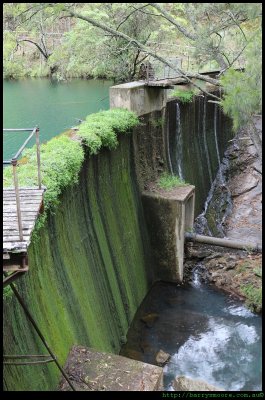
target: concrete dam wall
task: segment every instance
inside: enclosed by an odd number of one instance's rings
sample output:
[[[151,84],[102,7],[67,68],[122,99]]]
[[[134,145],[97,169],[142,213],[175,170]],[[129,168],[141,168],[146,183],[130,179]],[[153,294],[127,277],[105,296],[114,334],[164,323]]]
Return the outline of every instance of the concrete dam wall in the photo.
[[[79,177],[79,184],[65,189],[61,196],[59,204],[39,232],[39,239],[30,245],[29,252],[29,272],[16,282],[16,286],[61,365],[65,363],[68,353],[73,345],[80,345],[118,354],[134,315],[153,282],[160,278],[151,246],[150,234],[145,218],[141,195],[148,187],[148,183],[157,179],[160,173],[170,169],[170,159],[176,174],[178,166],[174,156],[177,147],[176,130],[176,116],[171,109],[177,107],[171,102],[166,106],[163,95],[162,101],[140,113],[140,125],[134,130],[132,135],[120,135],[118,149],[112,150],[102,149],[98,155],[86,156]],[[15,296],[4,301],[4,354],[48,354],[29,323]],[[59,381],[60,373],[54,364],[29,366],[4,366],[4,389],[9,391],[56,390]],[[193,140],[187,139],[183,159],[185,177],[190,183],[201,184],[203,188],[199,204],[206,198],[209,182],[207,174],[196,175],[195,171],[200,171],[194,163],[194,151],[198,163],[206,162],[202,150],[190,146]],[[191,138],[192,132],[188,123],[182,123],[182,138]],[[193,113],[195,105],[182,105],[181,110],[183,115]],[[198,111],[190,119],[195,127]],[[200,124],[196,131],[200,135]],[[202,182],[203,176],[208,182]]]
[[[86,159],[81,172],[78,186],[67,189],[62,195],[61,202],[54,215],[50,215],[46,226],[41,230],[39,240],[29,248],[29,261],[30,271],[26,276],[16,281],[17,288],[37,322],[46,340],[57,356],[60,363],[64,364],[69,351],[73,344],[79,344],[100,350],[118,353],[134,314],[150,287],[152,280],[149,258],[148,239],[144,222],[142,207],[134,173],[132,157],[132,136],[122,136],[118,147],[115,151],[103,150],[97,155]],[[4,354],[47,354],[46,350],[39,340],[14,296],[4,302]],[[58,384],[59,372],[54,364],[30,366],[5,366],[4,381],[6,390],[55,390]]]
[[[166,114],[170,156],[171,164],[173,172],[195,186],[195,217],[201,212],[212,183],[215,177],[224,154],[228,142],[233,136],[231,119],[224,115],[220,107],[216,104],[208,102],[210,96],[198,96],[193,98],[192,102],[184,104],[176,100],[172,100],[167,103]]]

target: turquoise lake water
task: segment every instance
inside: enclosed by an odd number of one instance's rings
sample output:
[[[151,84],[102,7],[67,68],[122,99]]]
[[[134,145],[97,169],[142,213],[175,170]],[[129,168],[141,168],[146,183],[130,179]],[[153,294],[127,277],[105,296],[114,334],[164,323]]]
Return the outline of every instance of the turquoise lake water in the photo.
[[[40,138],[42,143],[48,140],[73,126],[78,124],[76,119],[83,119],[89,114],[109,108],[109,88],[112,84],[112,81],[74,79],[68,82],[54,82],[48,79],[23,79],[18,81],[12,80],[4,80],[3,85],[3,128],[32,128],[37,125],[40,127]],[[12,158],[30,133],[19,132],[5,133],[3,135],[3,158],[6,160]],[[27,147],[31,147],[35,142],[33,137]]]

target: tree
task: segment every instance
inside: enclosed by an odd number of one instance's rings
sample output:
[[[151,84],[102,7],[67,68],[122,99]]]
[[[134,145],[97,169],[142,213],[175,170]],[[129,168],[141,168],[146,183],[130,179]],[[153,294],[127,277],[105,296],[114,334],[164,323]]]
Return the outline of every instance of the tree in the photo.
[[[100,75],[100,71],[106,76],[111,75],[111,71],[116,70],[122,80],[134,79],[139,63],[149,55],[173,70],[203,92],[220,102],[221,98],[199,86],[198,81],[204,81],[217,86],[223,85],[225,92],[225,97],[222,103],[224,110],[234,118],[235,125],[245,123],[246,118],[250,119],[254,109],[257,105],[260,91],[258,87],[258,79],[251,67],[251,63],[246,63],[251,47],[260,45],[255,39],[260,28],[261,12],[261,3],[187,3],[166,3],[162,5],[155,3],[127,3],[115,4],[95,3],[91,4],[73,3],[29,3],[18,16],[23,20],[30,21],[40,12],[53,19],[68,18],[78,21],[73,31],[66,35],[64,43],[56,55],[47,57],[50,63],[61,65],[66,61],[67,68],[74,69],[80,65],[88,71],[93,71],[94,75]],[[172,43],[178,39],[183,43],[194,46],[193,56],[197,58],[202,65],[213,60],[220,71],[219,77],[215,78],[192,71],[187,71],[172,64],[162,51],[158,51],[151,43],[157,25],[167,32],[166,36]],[[238,73],[232,70],[236,68],[242,60],[245,64],[246,94],[240,87],[240,79]],[[246,101],[248,88],[255,89]],[[246,113],[245,108],[252,109],[251,113]],[[217,79],[226,74],[222,79]]]

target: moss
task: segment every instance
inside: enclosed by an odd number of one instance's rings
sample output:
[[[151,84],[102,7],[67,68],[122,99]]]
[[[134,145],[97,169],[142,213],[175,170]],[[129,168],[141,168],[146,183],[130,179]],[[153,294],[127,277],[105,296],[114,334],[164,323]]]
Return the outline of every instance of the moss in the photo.
[[[148,278],[147,247],[147,237],[143,222],[143,212],[132,169],[131,139],[128,135],[120,138],[120,143],[115,151],[102,150],[99,154],[85,160],[80,172],[78,186],[70,186],[59,195],[60,205],[55,208],[53,214],[49,214],[39,230],[39,240],[34,241],[29,248],[29,273],[17,282],[18,289],[39,326],[47,342],[58,358],[59,364],[64,365],[70,348],[75,344],[94,348],[100,351],[119,353],[121,337],[126,335],[130,323],[138,307],[146,294],[151,283]],[[14,298],[4,303],[4,350],[6,354],[48,354]],[[5,366],[4,375],[5,385],[8,390],[57,390],[60,373],[53,363],[43,366],[28,366],[22,369],[13,366]]]
[[[65,188],[77,183],[79,174],[84,158],[84,151],[81,145],[78,141],[73,141],[69,136],[69,131],[64,132],[66,133],[61,134],[40,146],[41,160],[41,169],[42,183],[47,189],[44,195],[44,204],[45,212],[36,224],[33,236],[36,237],[38,230],[43,224],[49,211],[53,211],[59,203],[59,197]],[[138,124],[138,119],[134,113],[124,109],[114,109],[89,115],[86,119],[80,126],[78,133],[88,148],[90,154],[97,154],[103,145],[112,150],[118,146],[117,133],[129,133],[132,128]],[[36,146],[24,151],[22,161],[19,162],[18,171],[18,179],[20,187],[32,187],[37,186],[37,173]],[[7,167],[4,171],[4,187],[13,187],[13,182],[12,167]]]
[[[113,109],[89,115],[84,122],[80,125],[78,133],[84,141],[88,147],[90,154],[97,154],[103,146],[113,150],[118,146],[117,133],[128,133],[134,127],[138,125],[139,121],[135,114],[125,109]]]

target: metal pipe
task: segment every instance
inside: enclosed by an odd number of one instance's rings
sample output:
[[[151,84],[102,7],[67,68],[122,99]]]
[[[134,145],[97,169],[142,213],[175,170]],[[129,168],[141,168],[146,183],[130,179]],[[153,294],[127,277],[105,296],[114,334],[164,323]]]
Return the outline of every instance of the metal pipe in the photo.
[[[213,245],[227,247],[248,250],[261,252],[263,247],[259,244],[254,245],[253,243],[239,241],[222,238],[210,237],[193,233],[186,232],[185,235],[185,240],[208,244]]]
[[[68,377],[61,366],[60,365],[57,360],[56,357],[49,347],[37,324],[27,308],[22,298],[15,287],[11,282],[10,286],[16,297],[23,309],[27,317],[33,326],[41,340],[56,364],[58,368],[66,380],[73,391],[77,391],[76,390],[70,381]],[[8,274],[4,273],[5,277],[6,276]]]
[[[31,131],[35,128],[27,128],[23,129],[23,128],[16,129],[10,128],[12,129],[7,128],[9,129],[3,129],[3,131],[14,131],[12,132],[21,131]]]
[[[37,127],[35,128],[36,138],[37,156],[38,173],[38,184],[40,190],[41,188],[41,179],[40,162],[40,149],[39,132],[39,127]]]
[[[17,215],[18,219],[18,223],[19,235],[20,241],[23,241],[23,235],[22,224],[21,211],[20,204],[19,191],[17,174],[16,170],[17,164],[17,159],[12,159],[11,161],[13,168],[13,174],[15,190],[16,200]]]

